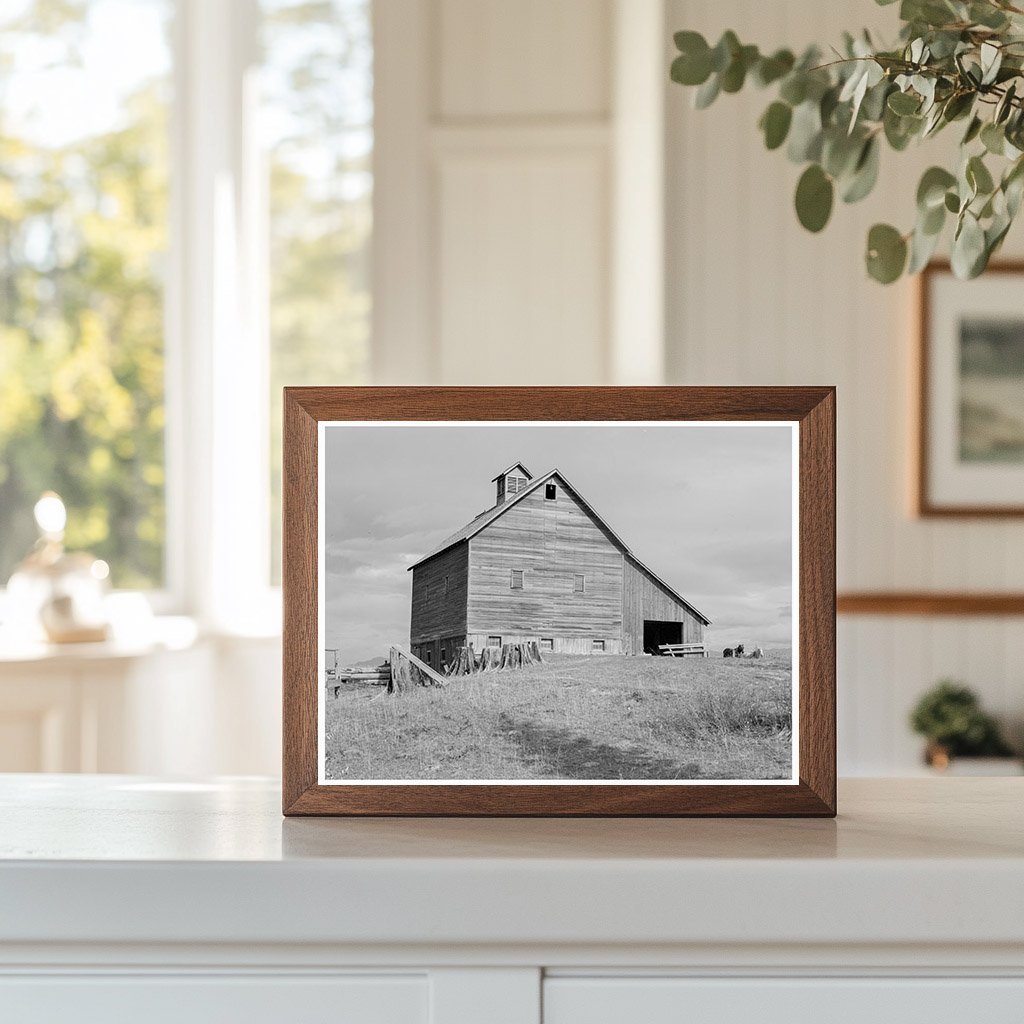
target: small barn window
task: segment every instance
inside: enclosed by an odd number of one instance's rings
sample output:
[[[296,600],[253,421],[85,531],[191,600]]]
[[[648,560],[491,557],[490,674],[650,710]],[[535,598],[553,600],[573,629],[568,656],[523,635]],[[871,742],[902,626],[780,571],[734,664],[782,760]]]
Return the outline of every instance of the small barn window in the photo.
[[[556,485],[553,483],[547,483],[545,490],[545,498],[548,500],[556,500]]]
[[[523,570],[510,570],[510,589],[523,589]]]
[[[585,578],[584,574],[574,574],[573,589],[575,593],[585,593]]]
[[[553,652],[554,643],[553,638],[540,638],[540,650],[546,652]]]
[[[606,644],[605,640],[601,639],[592,640],[592,651],[597,652],[604,652],[606,648]]]
[[[432,651],[428,648],[425,652],[424,662],[428,665],[432,663]]]
[[[445,574],[444,581],[444,594],[447,596],[449,593],[449,576]]]
[[[502,647],[502,640],[501,636],[488,636],[487,641],[487,646],[492,647]]]

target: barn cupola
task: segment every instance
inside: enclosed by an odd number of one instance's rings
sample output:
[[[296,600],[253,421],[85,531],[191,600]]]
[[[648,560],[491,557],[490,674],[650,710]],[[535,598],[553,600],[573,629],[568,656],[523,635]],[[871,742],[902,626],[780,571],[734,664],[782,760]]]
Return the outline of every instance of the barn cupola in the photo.
[[[496,485],[496,505],[503,503],[508,498],[513,497],[528,486],[528,482],[532,479],[532,475],[523,464],[518,462],[499,473],[493,480]]]

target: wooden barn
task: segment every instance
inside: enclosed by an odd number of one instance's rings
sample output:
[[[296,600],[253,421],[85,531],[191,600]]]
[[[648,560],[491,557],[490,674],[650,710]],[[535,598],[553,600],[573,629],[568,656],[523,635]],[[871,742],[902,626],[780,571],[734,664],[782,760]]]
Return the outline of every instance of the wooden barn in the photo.
[[[413,572],[410,644],[414,653],[429,665],[445,666],[463,644],[472,644],[477,651],[488,645],[537,641],[542,651],[582,654],[638,654],[655,651],[660,644],[701,643],[709,619],[641,562],[557,468],[535,478],[520,462],[495,476],[495,504],[449,537],[409,568]]]

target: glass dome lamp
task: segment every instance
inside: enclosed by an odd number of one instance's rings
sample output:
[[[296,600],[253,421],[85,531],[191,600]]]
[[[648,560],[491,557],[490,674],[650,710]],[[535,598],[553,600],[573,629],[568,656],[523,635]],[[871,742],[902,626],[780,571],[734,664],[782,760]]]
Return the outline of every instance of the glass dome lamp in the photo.
[[[55,492],[45,492],[33,508],[39,537],[31,552],[20,563],[8,583],[9,631],[24,640],[47,640],[53,643],[82,643],[103,641],[109,637],[109,625],[105,604],[109,588],[109,568],[106,562],[83,552],[69,553],[65,551],[63,541],[67,515],[64,503]]]

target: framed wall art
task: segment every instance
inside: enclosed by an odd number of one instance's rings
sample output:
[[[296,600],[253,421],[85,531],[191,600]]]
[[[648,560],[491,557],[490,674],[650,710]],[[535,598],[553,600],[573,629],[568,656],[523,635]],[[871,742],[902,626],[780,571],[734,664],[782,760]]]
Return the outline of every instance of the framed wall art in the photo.
[[[969,281],[958,281],[946,263],[934,263],[922,273],[919,286],[917,489],[916,510],[922,516],[1024,516],[1024,303],[1024,263],[992,263],[982,277]]]
[[[832,388],[326,388],[286,388],[284,432],[284,814],[534,816],[835,815],[835,396]]]

